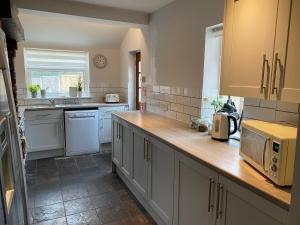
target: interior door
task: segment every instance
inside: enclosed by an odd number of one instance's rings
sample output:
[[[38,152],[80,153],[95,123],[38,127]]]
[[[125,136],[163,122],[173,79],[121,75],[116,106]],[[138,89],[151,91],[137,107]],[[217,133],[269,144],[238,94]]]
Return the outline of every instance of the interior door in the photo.
[[[146,154],[146,147],[145,145],[147,137],[146,136],[143,132],[137,129],[133,129],[133,173],[132,180],[133,178],[133,183],[136,188],[145,199],[147,199],[147,182],[148,164]]]
[[[290,102],[300,103],[300,82],[299,69],[300,47],[299,43],[300,37],[300,28],[299,24],[300,18],[300,2],[295,0],[292,1],[291,14],[289,32],[287,52],[286,63],[285,73],[281,77],[281,83],[280,92],[281,96],[280,100]],[[289,4],[289,0],[288,3],[281,3],[284,4]],[[283,0],[279,2],[284,2]],[[285,12],[288,13],[289,11]]]
[[[216,189],[216,184],[218,179],[218,175],[214,172],[193,160],[179,153],[175,153],[175,183],[174,206],[174,225],[211,225],[215,224],[215,214],[216,206],[215,202],[214,193]]]
[[[226,0],[225,5],[225,13],[222,60],[221,89],[221,94],[226,95],[259,98],[268,98],[268,92],[272,66],[277,14],[278,1],[270,0]]]
[[[149,202],[152,207],[164,222],[168,225],[172,225],[173,221],[173,213],[174,191],[174,168],[175,154],[173,149],[166,145],[153,138],[150,138],[150,142],[148,142],[148,158],[149,162],[148,177],[148,198]]]

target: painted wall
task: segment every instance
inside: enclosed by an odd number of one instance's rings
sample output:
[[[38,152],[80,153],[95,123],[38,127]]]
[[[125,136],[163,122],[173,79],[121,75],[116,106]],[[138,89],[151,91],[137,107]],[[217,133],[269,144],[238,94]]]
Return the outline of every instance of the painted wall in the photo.
[[[75,48],[65,48],[61,46],[41,45],[31,44],[22,42],[24,43],[19,43],[18,50],[16,55],[15,64],[17,77],[18,97],[20,104],[25,104],[22,100],[26,98],[26,83],[24,61],[24,47],[37,48],[57,49],[64,50],[69,50],[88,51],[90,58],[90,89],[92,97],[98,97],[97,101],[104,96],[105,92],[122,92],[120,76],[120,48],[109,48],[111,49],[103,48],[97,48],[99,47],[89,49]],[[96,68],[93,64],[93,57],[97,54],[102,54],[106,56],[108,61],[107,67],[103,69]]]
[[[149,43],[148,36],[149,38],[148,28],[138,29],[132,28],[126,34],[120,48],[120,61],[121,79],[122,87],[127,88],[127,93],[128,101],[130,109],[135,109],[135,76],[136,78],[135,69],[135,53],[139,51],[141,54],[141,63],[142,75],[150,78],[149,73],[150,75],[150,66],[149,51],[148,47]]]

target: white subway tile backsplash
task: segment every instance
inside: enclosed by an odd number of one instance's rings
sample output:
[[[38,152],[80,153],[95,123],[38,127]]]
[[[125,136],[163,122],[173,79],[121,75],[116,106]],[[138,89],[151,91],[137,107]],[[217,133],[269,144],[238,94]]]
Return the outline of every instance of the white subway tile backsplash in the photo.
[[[277,104],[277,108],[275,108],[279,111],[289,112],[293,112],[298,113],[299,111],[298,112],[299,108],[299,104],[295,103],[279,102]]]
[[[258,107],[252,106],[244,106],[244,117],[246,118],[262,120],[267,121],[275,121],[275,113],[276,113],[275,109],[271,109]]]
[[[183,112],[184,110],[184,106],[179,104],[173,103],[171,103],[171,110],[177,112]]]
[[[176,101],[178,104],[186,105],[190,105],[191,101],[190,97],[181,96],[177,96]]]
[[[196,88],[184,88],[184,96],[192,97],[196,98],[200,98],[201,94],[200,89]]]
[[[176,119],[182,122],[189,124],[191,120],[191,117],[188,115],[181,113],[177,113],[177,115]]]
[[[199,108],[197,108],[189,106],[184,106],[184,113],[187,114],[197,117],[200,117],[200,112]]]
[[[267,108],[275,109],[277,104],[277,102],[276,101],[262,100],[260,102],[260,107]]]
[[[260,104],[260,100],[258,99],[249,98],[245,98],[244,101],[244,105],[251,106],[259,106]]]
[[[289,124],[296,126],[298,126],[299,113],[298,115],[298,113],[284,112],[280,111],[276,111],[276,122],[281,122]]]

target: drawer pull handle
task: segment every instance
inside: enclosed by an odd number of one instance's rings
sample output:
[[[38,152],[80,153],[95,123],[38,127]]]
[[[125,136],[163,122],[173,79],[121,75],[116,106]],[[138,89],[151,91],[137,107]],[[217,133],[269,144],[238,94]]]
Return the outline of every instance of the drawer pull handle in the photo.
[[[208,212],[214,211],[213,210],[214,206],[212,197],[214,192],[214,188],[215,182],[212,178],[210,178],[209,183],[209,195],[208,208]]]

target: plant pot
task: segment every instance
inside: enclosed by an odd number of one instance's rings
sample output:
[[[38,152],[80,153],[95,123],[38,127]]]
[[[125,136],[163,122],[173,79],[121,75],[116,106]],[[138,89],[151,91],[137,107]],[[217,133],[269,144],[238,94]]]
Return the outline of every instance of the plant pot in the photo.
[[[37,93],[36,92],[32,92],[31,95],[32,98],[36,98],[37,97]]]
[[[77,97],[82,97],[82,91],[78,91],[77,93]]]
[[[45,98],[46,96],[46,91],[47,90],[43,89],[41,91],[41,98]]]

